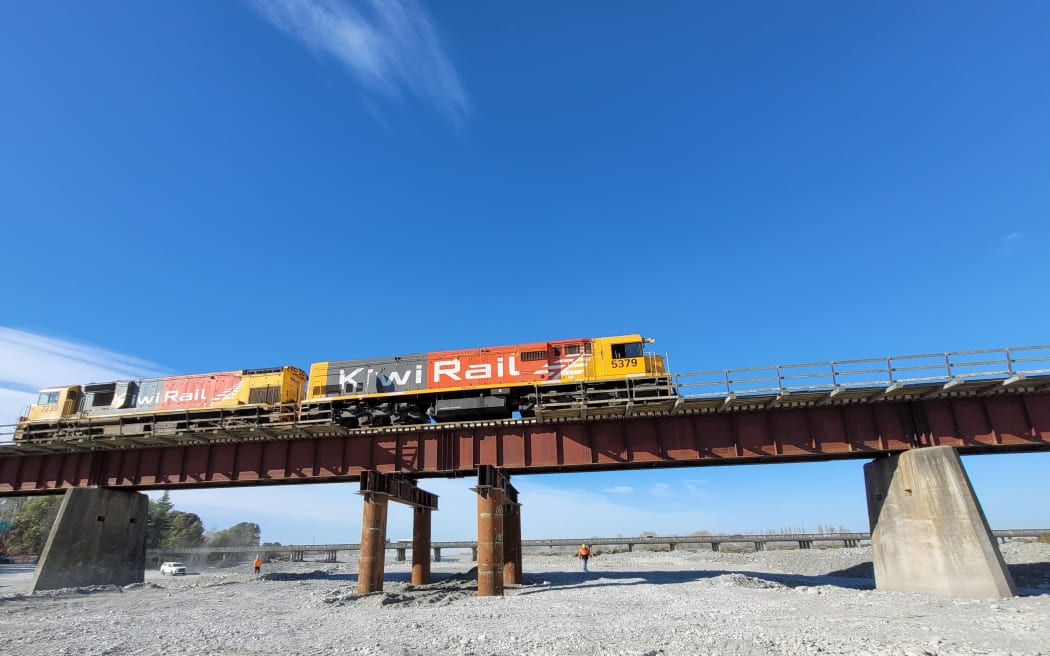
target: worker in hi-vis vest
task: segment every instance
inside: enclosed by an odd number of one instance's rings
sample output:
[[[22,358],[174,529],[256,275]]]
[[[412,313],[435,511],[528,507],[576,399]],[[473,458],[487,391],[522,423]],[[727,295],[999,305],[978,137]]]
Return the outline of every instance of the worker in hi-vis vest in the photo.
[[[587,568],[588,560],[591,554],[590,550],[587,544],[582,544],[576,556],[581,559],[583,566],[583,571],[588,571]]]

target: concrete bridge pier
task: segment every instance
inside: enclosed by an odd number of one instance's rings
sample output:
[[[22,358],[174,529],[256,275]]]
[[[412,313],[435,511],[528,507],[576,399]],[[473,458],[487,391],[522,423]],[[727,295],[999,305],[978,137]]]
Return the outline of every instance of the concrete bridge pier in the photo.
[[[914,449],[864,465],[876,586],[878,590],[926,593],[958,598],[1008,597],[1016,595],[1015,586],[956,451],[950,445]]]
[[[109,584],[124,585],[143,582],[146,559],[146,532],[148,496],[137,492],[86,487],[69,489],[62,500],[57,517],[44,547],[30,587],[31,591]]]

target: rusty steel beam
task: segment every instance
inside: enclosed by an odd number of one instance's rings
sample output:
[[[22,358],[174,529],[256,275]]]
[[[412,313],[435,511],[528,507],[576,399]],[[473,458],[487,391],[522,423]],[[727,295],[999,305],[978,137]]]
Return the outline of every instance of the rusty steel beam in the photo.
[[[366,493],[364,498],[362,522],[362,536],[360,545],[357,594],[366,594],[382,590],[386,547],[385,541],[387,520],[388,500],[387,495]]]
[[[362,525],[362,537],[359,558],[358,594],[364,594],[383,590],[388,504],[390,500],[413,506],[415,511],[413,546],[413,561],[412,580],[419,583],[429,582],[429,559],[423,567],[417,561],[417,553],[428,554],[430,546],[430,512],[437,508],[437,496],[418,488],[414,483],[398,473],[388,474],[367,470],[360,474],[360,493],[364,498]]]
[[[503,564],[503,532],[502,519],[503,493],[499,488],[479,486],[476,490],[478,497],[477,509],[478,521],[477,554],[477,566],[478,596],[502,596],[504,592]]]
[[[426,507],[415,507],[413,514],[413,536],[411,581],[413,585],[422,585],[430,583],[431,567],[430,555],[431,543],[431,509]]]
[[[434,510],[438,509],[438,496],[418,488],[414,482],[399,474],[385,474],[374,471],[363,471],[360,477],[360,495],[370,495],[382,494],[388,496],[390,500],[419,508]]]
[[[1050,450],[1050,393],[1007,394],[830,405],[544,423],[501,424],[490,421],[438,430],[406,428],[372,435],[301,435],[296,438],[89,450],[90,443],[75,443],[76,449],[18,454],[0,453],[0,496],[51,493],[82,486],[139,489],[171,489],[359,480],[363,472],[402,473],[413,478],[470,475],[482,464],[502,468],[507,474],[632,468],[875,457],[918,447],[948,445],[964,454]]]
[[[503,574],[504,584],[520,585],[523,581],[522,570],[522,557],[520,519],[520,505],[516,503],[505,503],[503,507]]]

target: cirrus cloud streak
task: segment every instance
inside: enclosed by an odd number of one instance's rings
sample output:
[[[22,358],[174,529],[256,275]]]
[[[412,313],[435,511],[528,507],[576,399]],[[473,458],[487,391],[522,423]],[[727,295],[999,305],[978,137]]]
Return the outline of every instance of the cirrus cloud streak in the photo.
[[[463,124],[470,111],[470,101],[427,13],[415,0],[374,0],[351,2],[340,0],[250,0],[252,6],[271,23],[315,52],[330,56],[346,67],[357,80],[369,89],[396,98],[405,89],[433,106],[458,124]]]

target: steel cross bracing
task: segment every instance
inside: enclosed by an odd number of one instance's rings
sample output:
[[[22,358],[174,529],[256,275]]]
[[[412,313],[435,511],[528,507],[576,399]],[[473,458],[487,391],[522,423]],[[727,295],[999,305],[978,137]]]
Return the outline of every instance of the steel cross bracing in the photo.
[[[920,446],[953,445],[965,453],[1050,450],[1050,346],[884,359],[879,369],[868,360],[825,364],[826,387],[811,365],[779,366],[759,375],[756,369],[722,371],[718,395],[707,386],[690,387],[701,374],[681,374],[674,379],[681,395],[644,406],[594,407],[584,404],[547,412],[537,418],[360,429],[292,420],[246,427],[214,426],[155,435],[129,435],[32,441],[0,447],[0,494],[34,494],[87,485],[150,489],[357,480],[365,469],[418,477],[468,474],[482,464],[504,468],[508,473],[712,464],[875,456]],[[941,360],[937,373],[926,369],[933,356]]]

